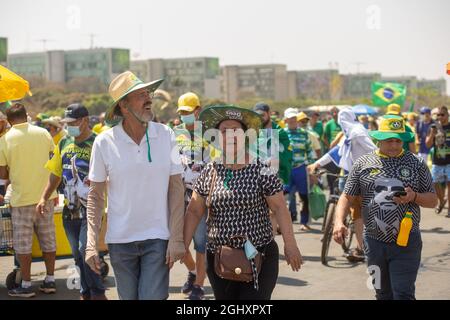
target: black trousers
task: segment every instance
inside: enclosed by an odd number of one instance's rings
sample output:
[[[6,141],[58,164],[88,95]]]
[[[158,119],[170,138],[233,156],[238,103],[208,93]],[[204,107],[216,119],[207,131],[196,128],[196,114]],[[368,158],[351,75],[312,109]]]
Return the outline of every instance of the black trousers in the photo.
[[[265,246],[265,256],[263,261],[258,279],[259,286],[259,290],[255,290],[253,282],[247,283],[228,280],[223,279],[217,276],[214,270],[214,255],[208,251],[207,256],[207,274],[216,300],[270,300],[277,281],[279,269],[279,252],[277,243],[274,240]],[[262,248],[257,248],[259,252],[264,252],[264,247]]]

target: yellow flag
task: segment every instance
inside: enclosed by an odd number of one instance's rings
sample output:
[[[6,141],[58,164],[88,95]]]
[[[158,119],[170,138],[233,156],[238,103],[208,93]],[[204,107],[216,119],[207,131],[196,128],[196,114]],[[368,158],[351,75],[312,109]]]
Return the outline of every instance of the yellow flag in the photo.
[[[32,94],[29,89],[29,83],[25,80],[13,72],[6,68],[0,65],[0,103],[10,100],[19,100],[23,98],[27,93],[31,96]]]

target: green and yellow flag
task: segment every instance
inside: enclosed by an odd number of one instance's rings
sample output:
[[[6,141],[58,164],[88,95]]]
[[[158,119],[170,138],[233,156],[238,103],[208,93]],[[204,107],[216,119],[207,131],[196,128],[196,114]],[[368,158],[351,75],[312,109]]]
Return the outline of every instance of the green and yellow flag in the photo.
[[[373,82],[371,87],[372,91],[372,101],[374,106],[378,106],[383,107],[393,103],[400,104],[398,105],[403,106],[405,101],[406,95],[406,86],[401,84],[396,83],[382,82]]]

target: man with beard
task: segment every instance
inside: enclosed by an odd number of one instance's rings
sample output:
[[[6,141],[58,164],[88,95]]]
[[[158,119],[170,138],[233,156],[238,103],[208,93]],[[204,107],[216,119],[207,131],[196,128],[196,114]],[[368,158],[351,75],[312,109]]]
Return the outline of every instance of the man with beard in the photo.
[[[184,196],[184,188],[181,175],[183,171],[174,132],[169,127],[152,121],[153,117],[151,109],[153,93],[163,81],[161,79],[146,84],[129,71],[125,71],[110,83],[109,92],[114,102],[106,114],[106,122],[114,126],[97,137],[93,145],[89,177],[91,182],[87,206],[88,232],[88,242],[86,250],[86,262],[95,272],[100,273],[100,262],[97,250],[97,242],[104,205],[105,186],[108,180],[108,222],[106,238],[117,287],[119,298],[123,300],[167,299],[169,295],[169,270],[177,260],[181,259],[185,253],[183,238]]]

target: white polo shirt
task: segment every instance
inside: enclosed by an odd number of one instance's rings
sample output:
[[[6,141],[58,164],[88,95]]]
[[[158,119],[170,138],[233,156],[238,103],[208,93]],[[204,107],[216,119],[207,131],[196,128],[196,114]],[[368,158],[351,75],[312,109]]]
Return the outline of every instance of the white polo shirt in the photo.
[[[151,239],[169,239],[168,216],[168,191],[169,179],[171,175],[181,174],[183,170],[173,129],[159,123],[149,122],[148,130],[152,162],[148,162],[148,149],[145,134],[139,146],[124,131],[122,122],[113,128],[97,136],[93,145],[90,166],[89,179],[94,182],[104,182],[108,179],[108,224],[106,236],[106,243],[126,243]]]

